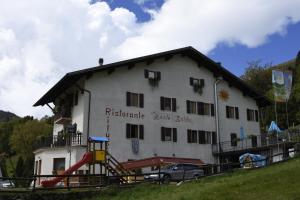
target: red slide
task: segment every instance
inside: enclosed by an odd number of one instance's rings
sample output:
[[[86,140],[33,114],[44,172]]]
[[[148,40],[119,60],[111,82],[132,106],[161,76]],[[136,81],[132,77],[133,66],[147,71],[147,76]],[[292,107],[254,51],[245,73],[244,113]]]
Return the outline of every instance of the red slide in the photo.
[[[68,175],[72,174],[72,173],[83,165],[92,161],[93,155],[92,151],[87,153],[85,153],[82,159],[78,162],[65,171],[62,175]],[[57,177],[50,180],[45,180],[41,182],[41,185],[44,187],[53,187],[59,182],[66,177]]]

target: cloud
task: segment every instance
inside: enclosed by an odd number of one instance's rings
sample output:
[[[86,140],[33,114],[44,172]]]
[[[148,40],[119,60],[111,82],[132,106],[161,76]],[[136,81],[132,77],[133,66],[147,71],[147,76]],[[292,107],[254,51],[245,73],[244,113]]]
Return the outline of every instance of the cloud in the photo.
[[[300,21],[299,0],[254,0],[250,1],[242,0],[167,0],[159,10],[148,10],[152,17],[150,21],[138,24],[135,14],[124,8],[111,9],[107,3],[101,1],[90,5],[88,0],[26,0],[0,0],[1,5],[0,12],[0,109],[14,112],[22,116],[29,114],[39,117],[50,113],[47,107],[32,108],[32,104],[37,100],[67,72],[83,68],[95,66],[99,57],[105,57],[105,63],[189,45],[193,46],[204,53],[212,51],[218,44],[223,43],[230,45],[241,44],[251,48],[261,45],[268,41],[268,36],[275,34],[285,34],[287,26]]]

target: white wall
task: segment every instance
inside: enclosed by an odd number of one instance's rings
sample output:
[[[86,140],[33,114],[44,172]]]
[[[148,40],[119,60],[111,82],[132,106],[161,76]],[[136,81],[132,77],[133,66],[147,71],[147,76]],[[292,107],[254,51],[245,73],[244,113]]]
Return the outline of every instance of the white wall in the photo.
[[[259,122],[253,121],[247,121],[247,109],[258,110],[258,105],[257,107],[256,101],[248,96],[244,96],[241,91],[234,87],[229,87],[229,83],[223,81],[218,84],[218,92],[222,90],[228,91],[229,98],[226,102],[219,98],[219,114],[220,118],[219,122],[220,128],[220,141],[222,142],[226,141],[230,141],[230,133],[236,133],[238,138],[240,138],[240,128],[243,127],[245,136],[246,137],[250,135],[260,135],[260,131]],[[239,107],[239,119],[226,118],[226,106]]]
[[[214,159],[211,152],[211,145],[191,144],[187,143],[187,129],[211,131],[215,131],[215,118],[210,116],[204,116],[189,114],[186,111],[186,100],[199,101],[210,103],[214,103],[214,83],[215,79],[210,71],[203,67],[199,68],[196,63],[187,57],[175,56],[167,62],[162,59],[156,60],[150,65],[143,63],[138,64],[130,70],[126,67],[118,68],[110,75],[106,71],[94,74],[90,79],[85,82],[85,88],[92,91],[90,135],[105,136],[107,128],[107,117],[105,114],[105,108],[113,108],[117,111],[131,112],[144,114],[144,119],[135,119],[109,116],[109,131],[111,138],[110,151],[115,157],[121,161],[126,161],[129,159],[137,159],[154,156],[155,153],[159,156],[171,156],[182,157],[199,158],[208,163],[213,163]],[[245,127],[245,132],[252,132],[259,133],[259,127],[257,122],[250,122],[249,126],[245,120],[246,116],[246,108],[253,108],[257,109],[255,101],[248,97],[243,97],[242,92],[232,87],[228,88],[230,95],[229,104],[241,106],[240,111],[240,120],[231,121],[226,119],[225,104],[221,103],[219,108],[220,114],[222,140],[230,141],[230,132],[235,131],[238,135],[241,124]],[[139,124],[144,124],[144,140],[139,141],[140,150],[138,155],[132,154],[131,144],[131,140],[126,138],[126,123]],[[144,93],[144,108],[126,107],[126,92]],[[168,127],[177,128],[178,139],[177,143],[169,142],[162,142],[160,138],[161,126]],[[160,96],[177,98],[177,112],[160,111]],[[156,70],[161,72],[161,80],[158,87],[153,87],[149,85],[148,80],[144,78],[144,69]],[[205,78],[205,85],[202,95],[195,93],[189,83],[189,77]],[[189,122],[176,122],[173,120],[153,120],[153,112],[170,115],[172,117],[178,116],[189,119]],[[220,86],[227,87],[224,83]]]
[[[41,174],[44,175],[51,175],[53,170],[53,159],[56,158],[65,158],[65,169],[67,169],[74,164],[78,162],[82,157],[83,153],[86,149],[79,147],[74,147],[72,148],[71,157],[67,148],[62,148],[42,149],[36,152],[35,153],[35,161],[43,160],[42,161]],[[78,169],[87,169],[85,165]],[[70,164],[70,157],[71,159],[71,166]]]
[[[199,68],[197,64],[189,58],[178,55],[167,61],[163,59],[158,59],[149,65],[145,63],[136,64],[134,68],[130,69],[126,66],[118,68],[111,74],[105,71],[95,73],[88,79],[83,78],[80,82],[82,86],[92,92],[90,123],[90,136],[106,136],[108,124],[109,126],[108,134],[109,132],[111,140],[109,150],[119,161],[126,161],[129,159],[139,159],[156,155],[170,157],[174,155],[177,157],[200,158],[206,163],[215,163],[212,153],[212,148],[210,144],[193,144],[187,143],[187,129],[210,131],[216,131],[215,124],[215,117],[192,114],[187,114],[186,100],[214,103],[214,85],[215,79],[213,75],[207,68],[203,67]],[[247,121],[246,108],[258,110],[255,100],[245,95],[235,87],[229,87],[228,82],[222,81],[218,86],[218,91],[225,89],[229,94],[229,98],[226,102],[219,99],[220,134],[221,141],[230,141],[230,133],[237,133],[239,138],[240,127],[243,126],[246,135],[253,134],[259,134],[259,122]],[[78,105],[73,107],[72,112],[72,123],[77,123],[78,130],[83,132],[83,142],[86,142],[88,110],[88,93],[83,94],[79,93]],[[133,154],[132,149],[131,139],[126,139],[126,123],[139,124],[144,125],[144,140],[139,140],[139,154]],[[126,107],[126,91],[144,94],[144,108],[130,107]],[[176,98],[177,102],[177,112],[160,111],[160,96]],[[161,142],[161,126],[173,128],[177,128],[177,142]],[[161,78],[158,87],[152,87],[144,76],[144,69],[147,69],[161,72]],[[124,112],[139,113],[145,117],[138,119],[127,117],[110,116],[106,115],[106,108],[110,108],[116,111],[122,110]],[[202,95],[195,93],[189,83],[189,77],[205,79],[205,85]],[[226,118],[226,105],[239,107],[239,120]],[[154,120],[154,112],[164,116],[168,115],[171,119]],[[179,122],[176,121],[177,116],[186,119]],[[75,91],[74,87],[69,90]],[[59,129],[58,125],[54,130]]]

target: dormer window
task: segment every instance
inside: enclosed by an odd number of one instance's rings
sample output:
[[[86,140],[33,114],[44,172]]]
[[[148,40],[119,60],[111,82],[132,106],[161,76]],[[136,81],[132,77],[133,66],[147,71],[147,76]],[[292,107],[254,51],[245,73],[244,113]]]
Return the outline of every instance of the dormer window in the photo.
[[[190,78],[190,84],[193,88],[194,92],[196,92],[200,94],[202,94],[202,90],[204,86],[205,82],[204,84],[204,79],[198,79],[191,77]]]
[[[158,86],[158,82],[160,81],[161,77],[161,73],[158,71],[152,71],[145,69],[144,74],[145,74],[145,78],[149,80],[149,84],[152,86]]]

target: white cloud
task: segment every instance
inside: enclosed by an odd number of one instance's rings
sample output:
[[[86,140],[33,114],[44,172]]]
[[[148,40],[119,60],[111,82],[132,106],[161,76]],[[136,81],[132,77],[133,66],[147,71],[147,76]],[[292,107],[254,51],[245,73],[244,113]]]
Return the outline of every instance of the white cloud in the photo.
[[[144,23],[137,23],[135,14],[123,8],[112,9],[104,2],[100,2],[90,5],[88,0],[0,0],[1,5],[0,12],[0,109],[14,112],[20,115],[32,114],[39,117],[50,113],[48,108],[33,108],[32,104],[39,98],[57,81],[67,72],[82,68],[95,66],[99,57],[104,57],[106,63],[123,59],[174,48],[192,45],[204,53],[211,51],[220,43],[225,43],[229,45],[242,44],[252,48],[258,46],[268,41],[268,36],[276,33],[284,34],[288,25],[300,21],[299,0],[254,0],[250,1],[242,0],[167,0],[160,10],[149,10],[152,16],[152,20]]]

